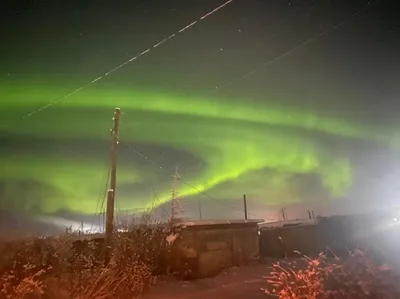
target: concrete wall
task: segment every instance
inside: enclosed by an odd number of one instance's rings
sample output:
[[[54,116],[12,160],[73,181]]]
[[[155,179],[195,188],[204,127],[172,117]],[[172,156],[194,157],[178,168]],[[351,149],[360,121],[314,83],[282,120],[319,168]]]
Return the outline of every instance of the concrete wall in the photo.
[[[259,243],[258,228],[256,223],[249,223],[245,224],[221,224],[202,226],[194,226],[184,228],[175,242],[171,254],[171,269],[182,278],[189,279],[203,278],[213,276],[230,267],[246,263],[259,257]]]

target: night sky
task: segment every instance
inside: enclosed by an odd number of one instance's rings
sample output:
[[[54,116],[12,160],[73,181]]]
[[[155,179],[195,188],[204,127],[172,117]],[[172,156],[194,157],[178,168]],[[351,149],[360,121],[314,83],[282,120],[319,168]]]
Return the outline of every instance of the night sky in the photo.
[[[108,173],[112,118],[115,106],[122,109],[117,199],[117,209],[135,211],[148,207],[153,203],[170,210],[171,175],[177,167],[182,180],[178,190],[182,199],[186,217],[198,217],[197,204],[201,202],[204,218],[242,218],[241,197],[246,192],[252,217],[276,218],[278,208],[286,206],[293,217],[306,217],[305,209],[312,208],[323,214],[350,212],[390,205],[400,201],[400,138],[398,117],[400,109],[400,19],[394,1],[338,0],[234,0],[181,33],[177,32],[226,2],[222,0],[74,1],[17,1],[7,1],[1,10],[0,88],[0,210],[10,213],[24,213],[64,219],[77,219],[75,215],[99,213]],[[177,34],[157,47],[152,47],[174,33]]]

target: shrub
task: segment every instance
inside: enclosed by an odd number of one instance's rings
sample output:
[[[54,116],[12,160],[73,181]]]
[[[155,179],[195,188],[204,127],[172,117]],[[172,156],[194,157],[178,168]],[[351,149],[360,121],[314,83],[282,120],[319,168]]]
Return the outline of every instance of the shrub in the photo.
[[[170,230],[159,224],[140,223],[131,226],[127,232],[114,234],[114,240],[110,263],[105,267],[102,262],[104,244],[103,239],[87,241],[77,241],[72,238],[31,239],[27,241],[4,244],[0,250],[0,298],[31,299],[81,299],[138,298],[144,289],[154,283],[156,274],[161,271],[157,266],[162,256],[166,256],[168,249],[166,239]]]
[[[386,265],[381,265],[375,262],[364,253],[360,251],[354,251],[345,260],[333,259],[328,259],[325,254],[320,254],[318,258],[312,259],[304,256],[301,263],[274,263],[271,271],[267,278],[270,287],[265,292],[281,299],[373,299],[391,299],[400,298],[400,277]]]

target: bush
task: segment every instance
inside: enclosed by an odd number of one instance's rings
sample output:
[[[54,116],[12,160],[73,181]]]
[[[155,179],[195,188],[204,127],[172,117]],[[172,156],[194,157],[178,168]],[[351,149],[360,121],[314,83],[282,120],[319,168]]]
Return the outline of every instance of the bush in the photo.
[[[166,256],[168,249],[166,239],[170,230],[161,225],[151,225],[146,223],[137,225],[133,225],[127,232],[115,234],[110,263],[106,267],[102,263],[104,240],[100,239],[88,241],[77,241],[71,238],[34,239],[27,241],[4,244],[0,250],[0,298],[33,299],[59,299],[138,298],[144,289],[154,283],[156,274],[161,271],[158,266],[162,256]]]
[[[270,287],[265,291],[269,294],[274,295],[280,299],[372,299],[391,299],[400,298],[400,277],[396,274],[386,265],[381,265],[375,262],[361,251],[354,251],[345,260],[333,259],[329,259],[322,253],[317,259],[311,259],[305,256],[301,259],[303,264],[294,262],[282,264],[274,262],[271,273],[266,277]]]

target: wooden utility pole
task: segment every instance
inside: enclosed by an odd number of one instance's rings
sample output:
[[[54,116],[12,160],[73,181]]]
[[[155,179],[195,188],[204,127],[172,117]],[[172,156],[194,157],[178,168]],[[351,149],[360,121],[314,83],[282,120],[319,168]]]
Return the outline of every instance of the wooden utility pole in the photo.
[[[200,220],[202,220],[202,209],[200,199],[198,202],[199,217]]]
[[[202,208],[201,201],[200,198],[197,202],[199,214],[199,219],[201,220],[203,219],[202,214]],[[201,193],[205,194],[206,187],[207,183],[206,182],[203,186],[203,192]]]
[[[108,264],[110,260],[110,255],[112,246],[112,242],[114,226],[114,210],[115,204],[116,182],[117,164],[119,136],[119,125],[120,117],[121,113],[120,108],[116,108],[114,113],[113,122],[113,127],[111,131],[113,138],[112,142],[111,161],[110,189],[108,191],[107,197],[106,216],[105,239],[105,264]]]
[[[103,208],[102,215],[102,220],[101,225],[103,234],[105,231],[105,222],[106,224],[105,220],[105,216],[106,214],[104,209]]]
[[[114,113],[113,122],[114,120],[114,125],[112,130],[113,140],[112,145],[111,166],[110,188],[110,189],[114,191],[114,193],[113,200],[115,197],[116,183],[117,161],[118,155],[119,133],[119,127],[120,117],[121,113],[120,108],[116,108]]]
[[[243,195],[244,212],[245,220],[249,219],[248,218],[247,207],[247,203],[246,194]]]
[[[106,266],[110,261],[111,253],[113,244],[114,216],[114,194],[115,194],[113,190],[109,189],[107,195],[106,217],[105,234],[105,243],[104,260]]]
[[[282,215],[282,220],[285,221],[286,221],[285,208],[283,208],[281,209]]]

